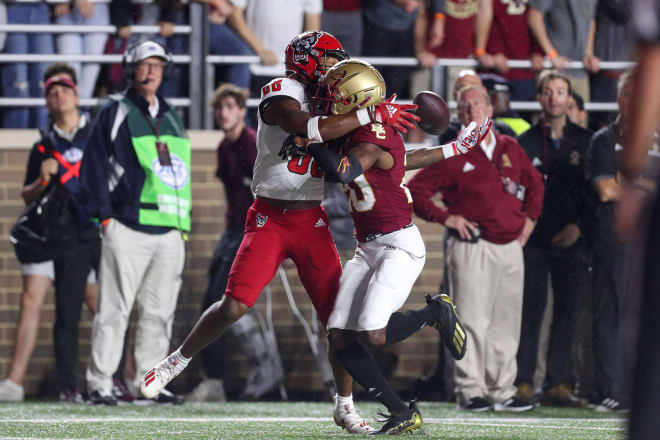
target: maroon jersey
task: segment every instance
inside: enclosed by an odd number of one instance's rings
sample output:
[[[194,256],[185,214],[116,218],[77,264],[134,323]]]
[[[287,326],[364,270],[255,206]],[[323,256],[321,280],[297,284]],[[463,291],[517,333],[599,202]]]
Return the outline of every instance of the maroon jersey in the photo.
[[[527,23],[528,8],[527,6],[528,0],[492,0],[493,8],[493,21],[491,26],[486,49],[488,53],[493,54],[502,53],[510,59],[529,59],[533,51],[532,42],[532,36]],[[512,69],[501,75],[511,79],[531,79],[535,75],[528,69]]]
[[[468,58],[474,53],[474,37],[476,25],[476,16],[479,9],[479,0],[446,0],[444,11],[436,11],[445,13],[445,37],[441,46],[429,49],[432,53],[438,57],[447,58]]]
[[[378,124],[369,124],[359,128],[343,140],[342,149],[345,153],[349,149],[363,142],[375,144],[388,151],[394,159],[394,164],[392,168],[386,170],[373,167],[348,184],[344,188],[354,222],[357,240],[364,243],[370,234],[381,234],[396,231],[411,223],[412,219],[412,198],[405,184],[405,149],[402,138],[394,128]]]

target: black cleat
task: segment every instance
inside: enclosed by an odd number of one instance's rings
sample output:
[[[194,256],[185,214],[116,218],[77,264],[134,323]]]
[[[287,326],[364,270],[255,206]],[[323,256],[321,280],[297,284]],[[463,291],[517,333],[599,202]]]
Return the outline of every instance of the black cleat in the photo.
[[[381,412],[377,413],[381,416],[385,417],[384,421],[385,423],[380,430],[369,434],[372,435],[397,435],[405,433],[411,433],[415,430],[421,428],[423,424],[423,420],[420,412],[417,407],[417,403],[416,398],[410,401],[408,410],[401,413],[392,413],[388,415]]]
[[[443,293],[432,297],[429,295],[426,296],[426,301],[436,317],[436,321],[428,324],[438,330],[445,344],[455,359],[459,360],[463,358],[465,354],[467,342],[467,335],[458,317],[455,307],[451,298]]]
[[[100,405],[113,406],[117,405],[117,399],[111,394],[107,394],[100,391],[96,390],[89,393],[89,405]]]

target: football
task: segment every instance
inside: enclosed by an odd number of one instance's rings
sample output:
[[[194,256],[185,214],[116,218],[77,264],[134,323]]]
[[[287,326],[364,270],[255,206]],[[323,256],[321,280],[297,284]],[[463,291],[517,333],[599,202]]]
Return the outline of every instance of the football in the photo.
[[[441,135],[447,130],[450,118],[450,113],[447,104],[443,98],[434,92],[428,91],[421,91],[414,97],[413,104],[418,105],[418,109],[414,112],[421,118],[417,123],[418,127],[428,134],[435,135]]]

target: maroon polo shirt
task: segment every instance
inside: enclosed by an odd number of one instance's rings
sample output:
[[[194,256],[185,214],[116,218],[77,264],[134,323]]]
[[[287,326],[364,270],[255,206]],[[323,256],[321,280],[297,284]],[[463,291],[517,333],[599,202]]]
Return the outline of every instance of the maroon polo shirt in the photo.
[[[250,187],[253,175],[253,169],[257,154],[256,141],[256,130],[246,126],[236,141],[232,142],[224,138],[217,148],[217,165],[216,176],[222,181],[225,190],[227,205],[226,217],[228,225],[235,225],[244,226],[247,212],[253,201],[253,195]]]
[[[541,174],[534,168],[524,150],[514,138],[496,133],[496,145],[491,162],[479,146],[466,153],[434,164],[420,171],[407,185],[413,197],[415,213],[425,220],[444,223],[450,214],[459,215],[478,224],[481,230],[481,237],[488,241],[499,244],[508,243],[518,238],[522,231],[526,217],[536,220],[541,214],[544,190]],[[526,194],[523,202],[505,190],[502,181],[502,175],[526,187]],[[438,192],[442,193],[442,197],[445,207],[439,207],[432,199]]]

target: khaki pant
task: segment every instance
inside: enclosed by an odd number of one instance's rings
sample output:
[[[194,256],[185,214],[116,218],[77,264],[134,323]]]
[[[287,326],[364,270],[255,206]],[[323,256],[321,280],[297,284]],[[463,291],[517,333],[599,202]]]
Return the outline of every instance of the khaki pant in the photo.
[[[137,387],[141,376],[164,358],[169,352],[172,327],[179,289],[181,285],[185,251],[184,242],[180,232],[176,230],[163,234],[147,234],[132,229],[113,219],[103,234],[99,284],[99,306],[93,324],[90,361],[86,373],[88,392],[100,390],[110,393],[112,385],[112,376],[118,367],[122,355],[125,334],[135,300],[138,304],[138,318],[135,347],[136,376],[135,383]]]
[[[481,239],[476,243],[469,243],[450,237],[448,242],[447,257],[450,290],[462,322],[468,334],[467,350],[464,358],[456,363],[455,383],[458,402],[463,403],[474,397],[486,397],[495,402],[502,402],[513,396],[516,391],[514,384],[517,372],[516,356],[519,343],[523,297],[524,267],[522,248],[517,240],[501,246]]]

